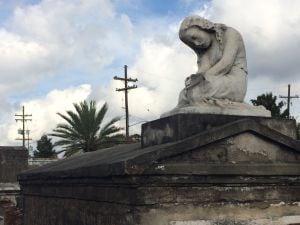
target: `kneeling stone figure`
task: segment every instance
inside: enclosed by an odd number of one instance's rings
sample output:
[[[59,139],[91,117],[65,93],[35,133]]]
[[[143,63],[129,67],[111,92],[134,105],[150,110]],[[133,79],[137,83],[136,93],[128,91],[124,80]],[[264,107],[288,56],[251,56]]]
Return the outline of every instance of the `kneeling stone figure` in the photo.
[[[263,106],[253,106],[243,102],[246,93],[247,85],[247,65],[245,48],[243,40],[239,32],[233,28],[227,26],[223,24],[219,24],[211,22],[199,16],[189,16],[182,21],[179,31],[179,37],[184,43],[194,50],[197,56],[197,61],[198,69],[197,73],[186,78],[185,83],[185,88],[180,92],[178,104],[174,109],[160,116],[163,117],[180,113],[222,114],[232,115],[255,116],[271,117],[270,111],[266,110]]]

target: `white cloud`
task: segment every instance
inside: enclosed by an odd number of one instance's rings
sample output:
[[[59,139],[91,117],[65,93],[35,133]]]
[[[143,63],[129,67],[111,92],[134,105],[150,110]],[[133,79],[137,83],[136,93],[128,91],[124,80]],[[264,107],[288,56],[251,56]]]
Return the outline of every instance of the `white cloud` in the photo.
[[[6,93],[10,93],[23,87],[29,84],[36,83],[32,76],[36,75],[38,78],[38,72],[42,71],[46,72],[48,66],[46,61],[44,60],[48,53],[47,49],[35,42],[29,41],[25,41],[19,36],[8,32],[2,29],[0,32],[0,75],[2,81],[0,87],[0,93],[2,96]]]
[[[300,5],[300,1],[294,0],[280,1],[282,0],[266,0],[262,1],[258,0],[247,1],[235,0],[213,0],[203,8],[195,11],[198,14],[204,16],[215,22],[222,23],[235,28],[240,31],[244,39],[247,53],[249,75],[248,80],[248,90],[246,98],[247,101],[263,93],[272,92],[276,95],[287,95],[287,86],[289,82],[292,86],[293,94],[297,94],[299,83],[299,69],[298,67],[300,55],[300,16],[299,11]],[[295,99],[292,108],[293,115],[300,115],[300,107],[299,100]]]
[[[245,41],[249,65],[250,76],[258,76],[265,75],[274,77],[274,79],[285,80],[289,77],[293,77],[298,76],[298,63],[300,48],[300,15],[298,10],[300,6],[300,1],[294,0],[280,1],[282,0],[266,0],[262,1],[258,0],[249,1],[231,0],[213,0],[207,14],[213,21],[224,23],[237,29],[241,32]]]
[[[21,6],[15,9],[14,14],[8,22],[7,26],[0,29],[0,76],[3,81],[0,85],[0,92],[3,96],[1,112],[12,115],[12,109],[6,97],[16,90],[27,90],[42,82],[45,77],[58,75],[62,70],[77,67],[83,68],[84,73],[97,73],[103,77],[100,84],[93,84],[93,90],[80,87],[58,91],[51,92],[45,96],[25,102],[34,116],[34,121],[41,121],[32,133],[37,138],[56,124],[58,118],[56,112],[65,110],[73,102],[86,97],[98,99],[102,104],[105,99],[109,104],[109,117],[124,115],[124,93],[115,92],[115,88],[121,88],[123,83],[119,81],[113,81],[103,85],[105,76],[112,76],[116,74],[105,74],[103,68],[109,65],[116,59],[121,59],[123,64],[130,63],[128,71],[132,78],[138,77],[138,89],[129,91],[129,99],[131,119],[131,124],[139,121],[157,119],[161,113],[170,110],[176,106],[179,93],[183,87],[185,78],[196,71],[196,55],[180,41],[177,34],[181,18],[171,21],[166,17],[160,18],[143,19],[133,24],[131,20],[132,16],[117,12],[110,0],[64,0],[60,1],[44,0],[38,4],[29,6]],[[245,41],[248,59],[249,79],[249,89],[247,100],[267,91],[272,91],[276,94],[285,94],[287,83],[291,82],[293,91],[300,86],[297,67],[300,56],[300,16],[298,12],[300,1],[260,0],[247,1],[233,0],[214,0],[199,9],[193,11],[205,16],[215,22],[224,23],[237,29],[242,33]],[[15,136],[16,126],[1,124],[0,129],[4,133],[10,126],[8,139],[2,135],[1,140],[11,140]],[[133,126],[131,132],[139,132],[139,126]],[[193,0],[181,0],[191,5]],[[69,100],[64,100],[68,93],[72,96]],[[120,67],[119,77],[123,72]]]
[[[0,28],[0,74],[1,80],[8,81],[0,86],[0,93],[4,93],[8,96],[17,89],[25,91],[47,78],[55,76],[63,71],[70,70],[76,67],[87,73],[94,73],[98,72],[105,66],[111,64],[113,60],[119,57],[126,52],[130,52],[130,42],[133,42],[133,27],[128,16],[124,14],[120,15],[116,15],[114,7],[109,0],[65,0],[61,1],[43,0],[39,4],[29,5],[21,5],[15,8],[13,16],[7,21],[5,27]]]
[[[177,40],[171,43],[166,44],[166,43],[153,40],[146,40],[148,39],[142,41],[141,46],[141,52],[132,68],[132,74],[139,74],[139,84],[145,88],[140,90],[145,92],[146,88],[150,94],[150,97],[142,99],[141,95],[137,94],[137,102],[143,102],[148,103],[149,106],[156,115],[175,106],[177,102],[177,97],[174,98],[183,87],[185,77],[195,72],[196,70],[196,58],[194,53]]]
[[[164,112],[168,111],[175,107],[177,103],[178,95],[184,85],[184,80],[186,76],[196,72],[196,58],[193,52],[182,44],[177,37],[177,29],[174,33],[174,25],[172,23],[165,31],[167,36],[172,35],[176,37],[171,40],[166,41],[157,37],[147,38],[141,40],[141,50],[137,57],[133,65],[128,67],[128,76],[132,78],[138,78],[138,88],[129,91],[129,102],[130,124],[135,124],[140,121],[146,121],[156,119]],[[104,98],[108,101],[111,111],[115,115],[124,115],[124,92],[115,92],[116,88],[123,87],[123,82],[113,80],[105,90],[98,94],[93,93],[92,95],[99,100]],[[140,124],[131,127],[131,133],[140,133]],[[133,85],[133,82],[128,85]]]
[[[66,71],[70,71],[72,77],[74,68],[79,68],[82,74],[75,74],[78,84],[78,80],[85,80],[84,76],[95,73],[101,74],[101,69],[106,66],[111,64],[114,59],[125,56],[133,51],[131,47],[134,40],[133,31],[133,26],[128,16],[124,14],[117,15],[114,7],[110,0],[65,0],[59,1],[47,0],[43,0],[36,4],[27,5],[14,3],[13,15],[5,22],[5,26],[0,27],[0,74],[1,82],[0,86],[1,106],[1,117],[0,121],[1,125],[6,132],[2,132],[0,138],[3,143],[10,142],[13,134],[6,135],[7,131],[9,125],[3,123],[5,119],[13,117],[11,112],[15,110],[14,105],[12,105],[10,97],[15,96],[22,100],[19,96],[37,87],[49,86],[52,87],[57,84],[44,83],[50,78],[54,76],[57,83],[64,82],[68,83],[68,78],[64,77],[62,79],[57,75],[67,74]],[[42,132],[45,127],[41,125],[38,132]],[[47,119],[51,125],[52,117]],[[43,92],[42,95],[47,93]]]
[[[63,90],[54,90],[50,92],[45,96],[32,100],[21,103],[21,105],[24,105],[26,114],[32,114],[32,121],[26,123],[26,129],[31,130],[30,135],[33,140],[38,140],[42,134],[49,133],[56,127],[57,123],[62,122],[62,119],[55,113],[59,112],[63,113],[67,110],[73,110],[73,103],[77,103],[87,98],[91,92],[91,88],[90,85],[81,85],[76,87],[71,87],[67,89]],[[15,140],[17,133],[18,129],[22,128],[21,122],[17,123],[12,119],[7,123],[0,124],[0,131],[3,131],[0,141],[1,145],[10,144],[17,144]],[[11,118],[15,118],[12,114]],[[20,111],[18,114],[22,113]]]

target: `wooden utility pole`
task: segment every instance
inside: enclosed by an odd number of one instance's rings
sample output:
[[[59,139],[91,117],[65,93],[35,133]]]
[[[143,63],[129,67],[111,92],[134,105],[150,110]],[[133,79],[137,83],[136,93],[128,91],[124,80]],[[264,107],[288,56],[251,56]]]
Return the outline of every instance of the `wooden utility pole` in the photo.
[[[32,114],[25,114],[25,108],[26,107],[22,106],[22,114],[15,114],[15,117],[18,119],[14,119],[17,121],[15,122],[21,121],[22,123],[22,128],[19,133],[20,134],[22,134],[22,138],[16,138],[16,140],[22,140],[23,144],[23,147],[25,147],[25,141],[27,140],[28,142],[28,147],[29,145],[29,140],[33,140],[29,138],[29,130],[26,130],[25,129],[25,122],[30,121],[32,121],[32,119],[27,119],[28,117],[32,117]],[[26,131],[27,133],[27,137],[26,139],[25,132]],[[17,118],[20,117],[22,118]]]
[[[128,86],[128,82],[136,82],[139,80],[130,78],[127,77],[127,65],[125,65],[124,68],[124,78],[119,77],[115,76],[114,78],[115,80],[119,80],[124,81],[124,88],[117,88],[116,91],[124,91],[125,93],[125,106],[126,124],[126,138],[128,141],[129,135],[129,117],[128,100],[128,90],[137,88],[137,85]]]
[[[278,97],[282,98],[286,98],[287,100],[287,106],[288,118],[290,118],[290,100],[293,98],[299,98],[299,96],[297,95],[291,96],[290,93],[290,84],[288,84],[288,95],[286,96],[281,96],[281,95]]]

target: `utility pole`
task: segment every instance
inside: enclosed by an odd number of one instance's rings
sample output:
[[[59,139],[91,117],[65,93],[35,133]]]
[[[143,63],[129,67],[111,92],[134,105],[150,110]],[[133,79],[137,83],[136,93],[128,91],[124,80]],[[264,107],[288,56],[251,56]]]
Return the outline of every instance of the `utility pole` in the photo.
[[[114,79],[115,80],[119,80],[124,81],[124,88],[117,88],[116,91],[124,91],[125,93],[125,106],[126,124],[126,140],[128,140],[129,136],[129,117],[128,100],[128,90],[137,88],[137,85],[128,86],[128,82],[136,82],[139,80],[130,78],[127,77],[127,65],[125,65],[124,68],[124,78],[115,76]]]
[[[19,130],[19,134],[22,134],[22,138],[16,138],[16,140],[22,140],[23,144],[23,147],[25,147],[25,143],[26,139],[28,142],[28,146],[29,144],[29,140],[33,140],[29,138],[29,131],[31,130],[25,130],[25,122],[30,121],[32,121],[32,119],[28,119],[28,117],[32,117],[32,114],[25,114],[25,108],[26,107],[22,106],[22,114],[15,114],[15,117],[18,119],[14,119],[17,121],[15,122],[21,121],[22,123],[22,129]],[[27,139],[26,136],[26,132],[27,134]],[[22,118],[19,118],[20,117]]]
[[[290,118],[290,100],[293,98],[299,98],[299,96],[297,95],[291,96],[290,93],[290,84],[288,84],[288,95],[286,96],[281,96],[280,94],[279,98],[286,98],[287,100],[287,108],[288,118]]]

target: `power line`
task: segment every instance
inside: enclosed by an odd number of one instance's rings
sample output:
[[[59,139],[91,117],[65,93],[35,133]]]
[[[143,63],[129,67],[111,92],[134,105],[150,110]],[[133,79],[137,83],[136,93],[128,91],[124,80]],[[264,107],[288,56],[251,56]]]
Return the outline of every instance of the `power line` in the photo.
[[[32,119],[27,119],[28,117],[32,117],[32,114],[25,114],[25,108],[26,107],[22,106],[22,114],[15,114],[16,120],[15,118],[16,122],[21,121],[22,123],[22,129],[20,129],[19,128],[18,133],[22,135],[22,138],[16,138],[16,140],[22,140],[23,144],[23,147],[25,147],[25,141],[27,140],[28,142],[28,147],[29,145],[29,140],[33,140],[29,137],[30,130],[29,129],[25,130],[25,122],[30,121],[32,121]],[[27,134],[27,138],[26,138],[25,134]],[[20,117],[22,118],[19,118]]]
[[[299,96],[297,95],[291,96],[290,93],[290,86],[292,85],[288,84],[288,96],[283,96],[279,95],[279,98],[287,98],[287,110],[288,118],[290,118],[290,99],[295,98],[299,98]]]
[[[125,107],[126,125],[126,137],[128,140],[129,136],[129,117],[128,100],[128,90],[137,88],[137,85],[128,86],[128,82],[136,82],[139,80],[130,78],[127,77],[127,65],[125,65],[124,68],[124,78],[115,76],[114,79],[115,80],[119,80],[124,82],[124,88],[117,88],[116,91],[124,91],[125,93]]]

